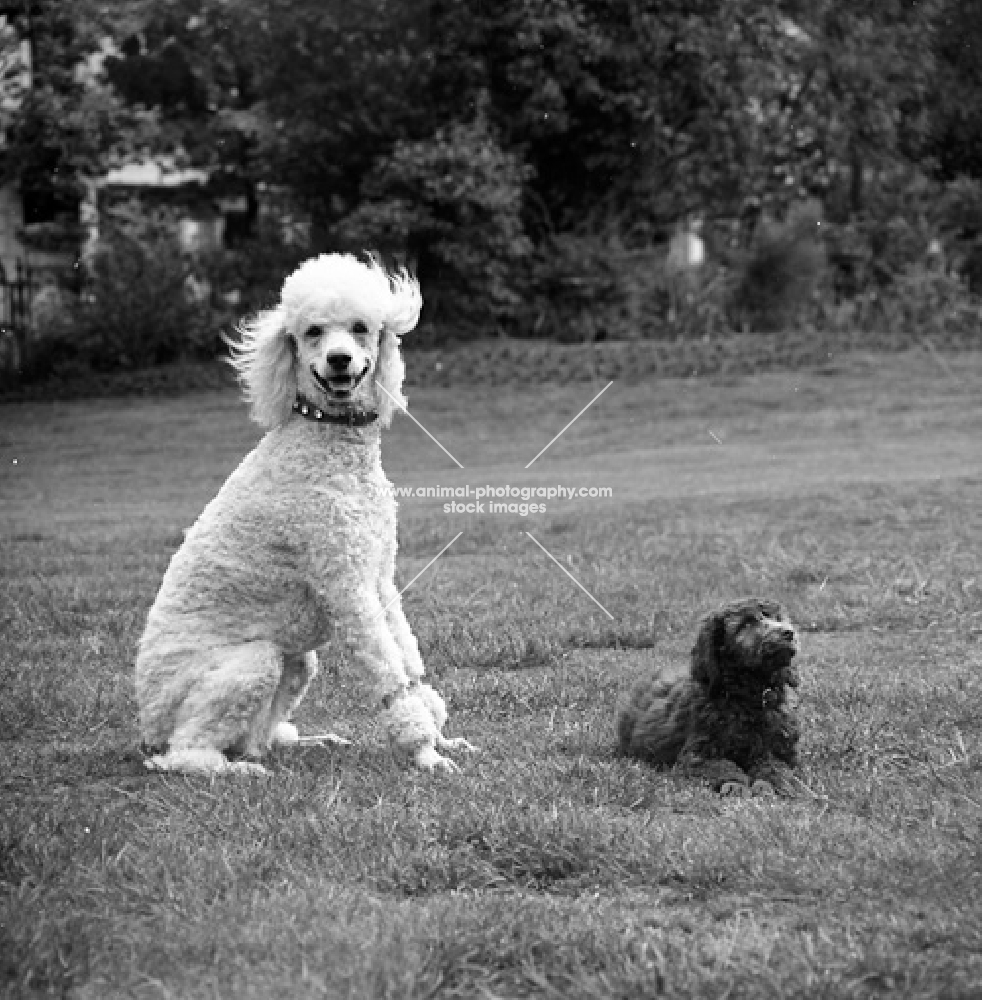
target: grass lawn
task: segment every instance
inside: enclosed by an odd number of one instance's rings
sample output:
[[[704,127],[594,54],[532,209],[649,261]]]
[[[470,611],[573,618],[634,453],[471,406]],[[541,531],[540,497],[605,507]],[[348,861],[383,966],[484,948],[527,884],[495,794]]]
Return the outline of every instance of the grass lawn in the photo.
[[[403,597],[430,671],[452,705],[449,732],[482,747],[454,777],[405,771],[380,739],[365,691],[337,650],[299,713],[300,731],[328,726],[356,741],[348,748],[308,747],[273,755],[270,779],[213,781],[144,774],[139,753],[131,675],[136,641],[170,555],[202,507],[258,436],[233,392],[204,392],[177,399],[5,405],[0,419],[0,994],[110,998],[730,997],[979,997],[982,965],[982,353],[912,352],[887,356],[852,354],[820,369],[743,377],[616,382],[528,469],[524,468],[605,383],[411,391],[412,413],[464,469],[407,418],[399,419],[384,444],[386,470],[397,486],[610,486],[613,496],[547,500],[540,514],[443,513],[443,498],[401,501],[399,581],[405,585],[459,532],[464,532]],[[802,795],[795,799],[722,799],[700,784],[618,757],[611,722],[618,693],[652,664],[686,657],[698,615],[724,599],[751,593],[778,598],[801,628]]]

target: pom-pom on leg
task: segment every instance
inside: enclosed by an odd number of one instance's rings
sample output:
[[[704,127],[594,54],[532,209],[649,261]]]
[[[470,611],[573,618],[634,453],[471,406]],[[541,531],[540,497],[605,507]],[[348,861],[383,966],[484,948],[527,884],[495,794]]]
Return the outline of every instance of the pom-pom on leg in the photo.
[[[427,685],[417,683],[396,697],[383,714],[383,724],[391,742],[403,751],[411,754],[416,765],[422,769],[430,771],[440,769],[453,773],[459,768],[453,761],[439,753],[438,749],[474,749],[467,741],[460,738],[449,740],[443,737],[440,731],[447,715],[444,701],[436,691]]]

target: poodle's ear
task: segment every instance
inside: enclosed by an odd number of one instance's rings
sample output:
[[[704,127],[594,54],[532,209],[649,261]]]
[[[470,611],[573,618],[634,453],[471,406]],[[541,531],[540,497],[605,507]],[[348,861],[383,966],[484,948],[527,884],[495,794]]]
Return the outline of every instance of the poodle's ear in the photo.
[[[399,341],[395,333],[386,326],[381,330],[376,371],[376,380],[379,389],[376,394],[380,425],[386,428],[391,422],[392,416],[397,409],[405,409],[407,401],[402,392],[402,385],[405,374],[405,366],[401,355]]]
[[[725,619],[722,613],[716,612],[707,615],[702,619],[695,643],[691,652],[691,672],[694,680],[706,686],[711,695],[718,691],[722,679],[720,664],[721,653],[725,638]]]
[[[404,267],[388,275],[391,291],[390,303],[385,320],[385,327],[399,338],[416,327],[423,304],[419,283]]]
[[[296,345],[288,332],[283,307],[278,307],[260,313],[239,325],[240,340],[226,340],[232,350],[229,361],[238,374],[253,419],[267,430],[282,424],[290,415],[297,389],[295,368],[296,362]]]
[[[422,298],[418,282],[405,268],[387,275],[390,286],[390,299],[380,334],[376,378],[379,387],[377,402],[381,427],[388,427],[395,411],[406,407],[407,401],[402,392],[405,368],[400,349],[400,338],[417,326],[422,304]],[[377,261],[370,256],[371,266],[381,268]]]

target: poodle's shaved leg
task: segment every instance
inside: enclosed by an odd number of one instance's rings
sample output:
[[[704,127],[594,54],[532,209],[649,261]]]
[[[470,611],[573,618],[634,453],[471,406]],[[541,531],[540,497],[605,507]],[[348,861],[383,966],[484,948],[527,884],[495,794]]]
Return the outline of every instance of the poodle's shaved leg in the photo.
[[[479,752],[479,748],[473,745],[463,737],[447,738],[440,735],[436,744],[437,748],[441,750],[452,751],[456,751]]]
[[[270,710],[270,721],[271,743],[281,746],[293,745],[302,741],[296,726],[290,720],[292,715],[302,700],[318,671],[318,660],[316,652],[310,651],[302,654],[286,654],[283,660],[283,671]],[[323,734],[317,741],[333,736],[333,734]],[[313,741],[305,738],[304,742]],[[340,741],[339,736],[333,739]]]
[[[283,672],[270,711],[271,743],[276,746],[336,744],[341,745],[350,745],[351,741],[331,732],[318,733],[301,736],[296,726],[290,721],[293,713],[301,702],[318,671],[318,658],[315,650],[302,654],[288,654],[284,656]]]
[[[271,642],[255,642],[217,650],[213,649],[202,655],[203,660],[198,678],[179,708],[173,732],[169,738],[167,752],[151,759],[147,766],[157,770],[212,774],[225,772],[255,774],[264,772],[261,765],[248,761],[228,762],[224,751],[242,752],[245,756],[260,757],[268,748],[271,734],[270,711],[282,672],[282,656]]]
[[[351,746],[353,741],[332,732],[322,732],[324,733],[309,734],[304,736],[300,736],[293,742],[298,745],[308,745],[319,746],[328,743],[340,746]]]

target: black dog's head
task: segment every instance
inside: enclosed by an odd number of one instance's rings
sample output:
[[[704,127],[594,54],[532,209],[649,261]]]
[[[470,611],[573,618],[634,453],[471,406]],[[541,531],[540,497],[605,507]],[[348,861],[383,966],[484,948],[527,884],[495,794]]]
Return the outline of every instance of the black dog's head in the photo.
[[[704,686],[711,696],[727,693],[759,694],[763,707],[769,707],[765,693],[773,692],[772,700],[779,705],[782,701],[785,685],[798,686],[798,676],[791,663],[798,650],[797,634],[793,625],[784,619],[779,605],[775,602],[749,598],[727,604],[702,619],[692,654],[691,672],[694,680]]]

